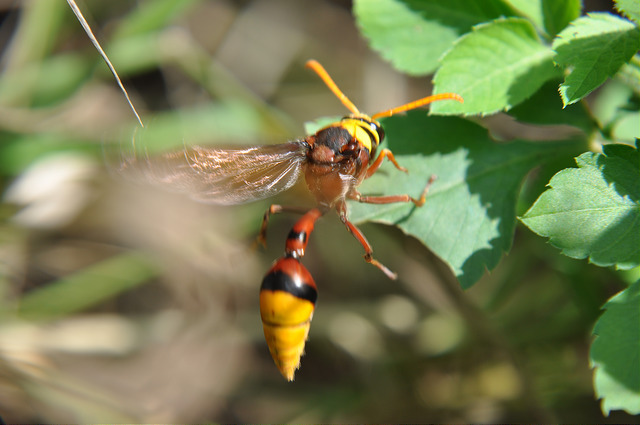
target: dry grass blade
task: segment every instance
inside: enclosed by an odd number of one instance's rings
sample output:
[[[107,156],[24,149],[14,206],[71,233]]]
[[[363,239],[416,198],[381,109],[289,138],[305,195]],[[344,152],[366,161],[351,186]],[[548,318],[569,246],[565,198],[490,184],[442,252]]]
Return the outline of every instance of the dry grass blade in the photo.
[[[114,67],[93,33],[89,25],[74,0],[66,0],[90,39],[105,61],[116,80],[129,105],[141,126],[144,127],[143,123],[133,104]]]

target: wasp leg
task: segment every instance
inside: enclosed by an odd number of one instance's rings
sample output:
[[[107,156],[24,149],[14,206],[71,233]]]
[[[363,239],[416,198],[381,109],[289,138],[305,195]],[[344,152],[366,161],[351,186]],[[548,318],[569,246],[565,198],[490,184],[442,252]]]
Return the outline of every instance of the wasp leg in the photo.
[[[365,251],[364,258],[366,262],[375,266],[388,276],[391,280],[397,280],[397,274],[393,272],[377,260],[373,258],[373,249],[360,229],[348,220],[346,214],[346,205],[343,201],[336,205],[336,207],[340,219],[345,225],[349,231],[363,247]]]
[[[260,245],[266,248],[266,236],[268,224],[271,215],[276,213],[287,212],[301,214],[307,213],[308,209],[302,207],[290,206],[284,206],[276,204],[272,204],[267,210],[264,215],[263,218],[259,234],[254,244],[254,248]]]
[[[381,204],[385,204],[401,202],[413,202],[416,206],[420,207],[426,203],[426,196],[432,184],[436,179],[436,175],[432,175],[426,184],[419,199],[414,198],[407,194],[399,195],[375,196],[362,196],[359,192],[355,191],[348,195],[349,199],[352,199],[362,203]]]
[[[398,170],[408,173],[408,170],[398,164],[393,154],[389,149],[386,148],[381,151],[376,159],[369,167],[366,174],[365,178],[368,178],[376,172],[381,165],[385,157],[389,159],[394,165]]]

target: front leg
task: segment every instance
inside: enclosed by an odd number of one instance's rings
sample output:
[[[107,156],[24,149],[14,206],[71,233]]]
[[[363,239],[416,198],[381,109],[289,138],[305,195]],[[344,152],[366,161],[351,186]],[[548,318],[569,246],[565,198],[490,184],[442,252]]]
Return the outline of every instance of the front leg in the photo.
[[[399,165],[395,158],[393,154],[389,149],[386,148],[381,151],[376,159],[369,167],[366,174],[365,178],[369,178],[378,170],[382,163],[385,157],[389,159],[394,165],[398,170],[408,173],[407,169]]]

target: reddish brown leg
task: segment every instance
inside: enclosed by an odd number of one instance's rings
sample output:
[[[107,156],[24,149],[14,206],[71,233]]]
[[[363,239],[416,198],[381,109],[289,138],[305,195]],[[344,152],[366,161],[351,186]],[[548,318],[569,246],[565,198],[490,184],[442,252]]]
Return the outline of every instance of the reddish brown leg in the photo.
[[[301,207],[289,206],[284,206],[276,204],[272,204],[269,208],[264,214],[259,234],[256,241],[255,245],[259,244],[266,248],[266,236],[268,224],[271,215],[276,213],[287,212],[301,214],[305,213],[309,210]]]
[[[376,172],[381,165],[385,157],[389,159],[394,165],[398,170],[408,173],[408,170],[398,164],[393,154],[390,150],[385,148],[381,151],[376,159],[369,167],[366,174],[365,178],[368,178]]]
[[[352,223],[346,218],[346,205],[343,201],[335,206],[341,220],[346,226],[349,231],[363,247],[365,251],[364,257],[365,261],[375,266],[385,273],[389,278],[393,280],[397,279],[397,274],[393,272],[381,263],[373,258],[373,249],[362,232]]]
[[[349,198],[363,203],[380,204],[386,204],[400,202],[412,202],[419,207],[423,205],[426,201],[426,196],[430,187],[437,177],[432,175],[425,186],[420,198],[416,199],[407,194],[399,195],[377,196],[364,196],[356,191],[348,195]]]

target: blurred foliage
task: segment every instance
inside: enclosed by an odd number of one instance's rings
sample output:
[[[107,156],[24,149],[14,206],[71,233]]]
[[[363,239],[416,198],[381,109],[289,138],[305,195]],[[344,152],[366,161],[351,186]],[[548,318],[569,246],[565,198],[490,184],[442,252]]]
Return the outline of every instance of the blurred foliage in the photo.
[[[362,228],[376,250],[376,257],[400,273],[394,283],[361,260],[361,248],[332,214],[318,223],[304,261],[318,283],[320,296],[301,369],[292,384],[286,383],[274,367],[263,339],[258,309],[258,286],[271,261],[279,256],[293,217],[273,217],[266,252],[250,250],[268,201],[229,208],[207,206],[124,179],[113,172],[121,152],[132,146],[134,119],[112,77],[65,2],[26,1],[1,3],[0,152],[0,413],[6,422],[593,422],[630,422],[638,419],[615,411],[603,418],[593,392],[588,356],[590,332],[606,300],[638,277],[633,271],[621,272],[564,257],[534,234],[516,228],[512,253],[464,294],[450,269],[420,243],[395,228],[363,223]],[[120,1],[79,3],[86,18],[119,72],[147,126],[143,144],[150,151],[194,143],[237,144],[278,142],[304,135],[303,122],[342,112],[342,106],[303,64],[309,58],[319,59],[361,111],[378,111],[423,96],[429,89],[428,79],[402,77],[370,51],[360,37],[348,3],[337,1]],[[628,134],[619,105],[629,100],[622,89],[605,93],[607,101],[593,106],[609,114],[601,126],[612,134]],[[548,134],[549,128],[517,124],[504,114],[483,124],[494,134]],[[525,184],[518,211],[525,211],[560,164],[536,170]],[[274,200],[285,205],[313,205],[302,184]],[[585,123],[582,110],[570,113],[578,128]],[[370,12],[356,1],[356,16]],[[532,122],[549,124],[549,117],[539,116]],[[549,31],[559,31],[557,22],[549,22]]]

